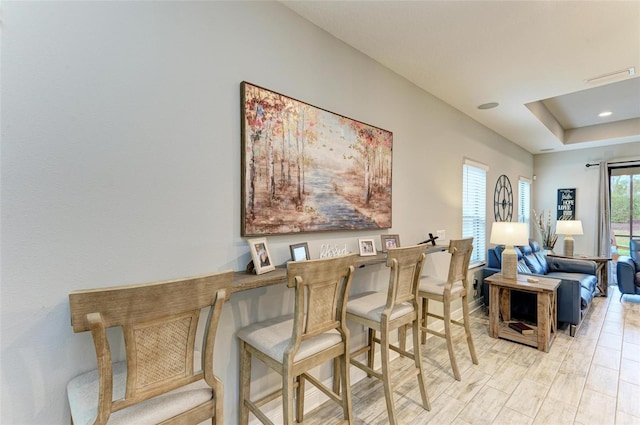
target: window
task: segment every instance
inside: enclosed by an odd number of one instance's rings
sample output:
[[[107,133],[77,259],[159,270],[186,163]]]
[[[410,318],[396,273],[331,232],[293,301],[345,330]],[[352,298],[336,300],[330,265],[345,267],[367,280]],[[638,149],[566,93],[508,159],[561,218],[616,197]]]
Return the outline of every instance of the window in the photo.
[[[530,180],[523,177],[520,177],[518,181],[518,222],[525,223],[529,226],[530,222],[530,214],[531,208],[530,204],[531,190],[531,184]],[[528,233],[530,230],[528,226]]]
[[[478,266],[486,262],[486,178],[488,167],[484,165],[465,159],[463,167],[463,209],[462,238],[473,237],[473,251],[470,263],[470,267]]]
[[[611,213],[610,211],[611,230],[615,238],[615,244],[619,255],[629,255],[629,239],[640,236],[640,167],[626,167],[624,168],[610,168],[610,191]]]

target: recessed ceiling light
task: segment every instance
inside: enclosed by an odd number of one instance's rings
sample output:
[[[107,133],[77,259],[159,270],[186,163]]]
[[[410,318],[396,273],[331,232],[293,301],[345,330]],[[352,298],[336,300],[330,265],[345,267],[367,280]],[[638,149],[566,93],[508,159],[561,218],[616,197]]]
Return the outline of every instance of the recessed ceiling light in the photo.
[[[600,117],[607,117],[612,115],[612,112],[610,111],[604,111],[600,113],[597,115]]]
[[[495,108],[500,105],[499,104],[498,102],[488,102],[490,103],[485,103],[478,106],[477,108],[483,110],[491,109]]]

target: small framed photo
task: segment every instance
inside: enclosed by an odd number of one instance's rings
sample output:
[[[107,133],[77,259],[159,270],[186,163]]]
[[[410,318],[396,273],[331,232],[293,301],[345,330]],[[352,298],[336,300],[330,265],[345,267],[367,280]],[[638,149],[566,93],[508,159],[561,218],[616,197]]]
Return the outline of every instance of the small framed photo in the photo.
[[[396,248],[400,247],[400,244],[399,235],[387,234],[385,235],[381,235],[381,242],[382,252],[386,252],[390,248]]]
[[[291,258],[293,261],[310,260],[310,256],[307,242],[303,243],[294,244],[290,245]]]
[[[377,254],[375,246],[374,241],[373,239],[359,239],[359,248],[360,256],[372,256]]]
[[[255,272],[258,275],[275,269],[275,265],[269,251],[266,238],[257,238],[253,239],[249,239],[248,241],[254,266]]]

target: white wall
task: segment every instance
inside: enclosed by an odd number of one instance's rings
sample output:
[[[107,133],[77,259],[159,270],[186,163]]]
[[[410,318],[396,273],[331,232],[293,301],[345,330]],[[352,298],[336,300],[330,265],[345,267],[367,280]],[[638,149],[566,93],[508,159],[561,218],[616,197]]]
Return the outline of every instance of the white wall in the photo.
[[[592,148],[562,152],[534,155],[534,173],[537,177],[532,186],[532,207],[538,212],[552,210],[552,219],[555,227],[555,212],[557,201],[557,190],[564,188],[576,188],[576,218],[582,221],[584,234],[580,236],[574,236],[574,252],[591,255],[597,255],[597,223],[599,171],[597,166],[586,167],[586,163],[596,163],[602,160],[611,161],[640,158],[640,142],[617,145],[601,148]],[[563,236],[559,236],[554,252],[561,253],[563,248]],[[538,235],[534,233],[539,241]]]
[[[534,165],[531,155],[274,2],[4,2],[2,6],[2,103],[1,300],[2,424],[60,424],[69,422],[65,385],[71,377],[96,366],[89,334],[72,334],[67,296],[71,290],[183,277],[227,269],[243,269],[249,259],[249,250],[240,234],[240,160],[239,83],[244,80],[394,132],[393,229],[405,245],[423,240],[429,232],[445,228],[448,238],[461,236],[461,167],[464,156],[489,165],[488,218],[492,218],[492,188],[499,174],[507,174],[515,185],[518,175],[531,176]],[[239,326],[288,310],[291,298],[281,286],[235,295],[225,307],[216,345],[215,369],[225,383],[225,423],[236,423],[237,371],[237,342],[233,333]],[[345,243],[355,251],[357,237],[378,236],[379,232],[337,232],[268,238],[276,263],[287,261],[289,244],[308,240],[314,258],[323,242]],[[358,291],[388,279],[383,266],[361,268],[353,285]],[[440,274],[446,267],[446,256],[431,256],[426,268]],[[277,378],[258,368],[259,388],[275,385]]]

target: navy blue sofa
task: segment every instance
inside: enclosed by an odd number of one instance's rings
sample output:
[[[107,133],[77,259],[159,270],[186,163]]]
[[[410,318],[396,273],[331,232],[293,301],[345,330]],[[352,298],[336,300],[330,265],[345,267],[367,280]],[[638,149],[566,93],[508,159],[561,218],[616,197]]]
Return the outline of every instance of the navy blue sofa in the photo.
[[[570,335],[574,336],[584,317],[589,308],[594,296],[597,292],[596,263],[592,261],[554,257],[548,257],[541,252],[540,245],[531,239],[529,245],[515,247],[518,257],[518,273],[528,275],[538,275],[561,279],[557,294],[557,318],[559,327],[570,326]],[[527,320],[535,321],[537,312],[536,307],[536,299],[534,294],[512,291],[511,302],[512,316]],[[498,246],[488,249],[487,266],[483,271],[483,279],[501,270],[501,256],[504,246]],[[489,303],[488,284],[483,281],[482,292],[484,303],[488,307]]]
[[[621,293],[621,301],[624,294],[640,295],[640,239],[630,239],[630,256],[619,256],[617,263],[617,281],[618,287]]]

